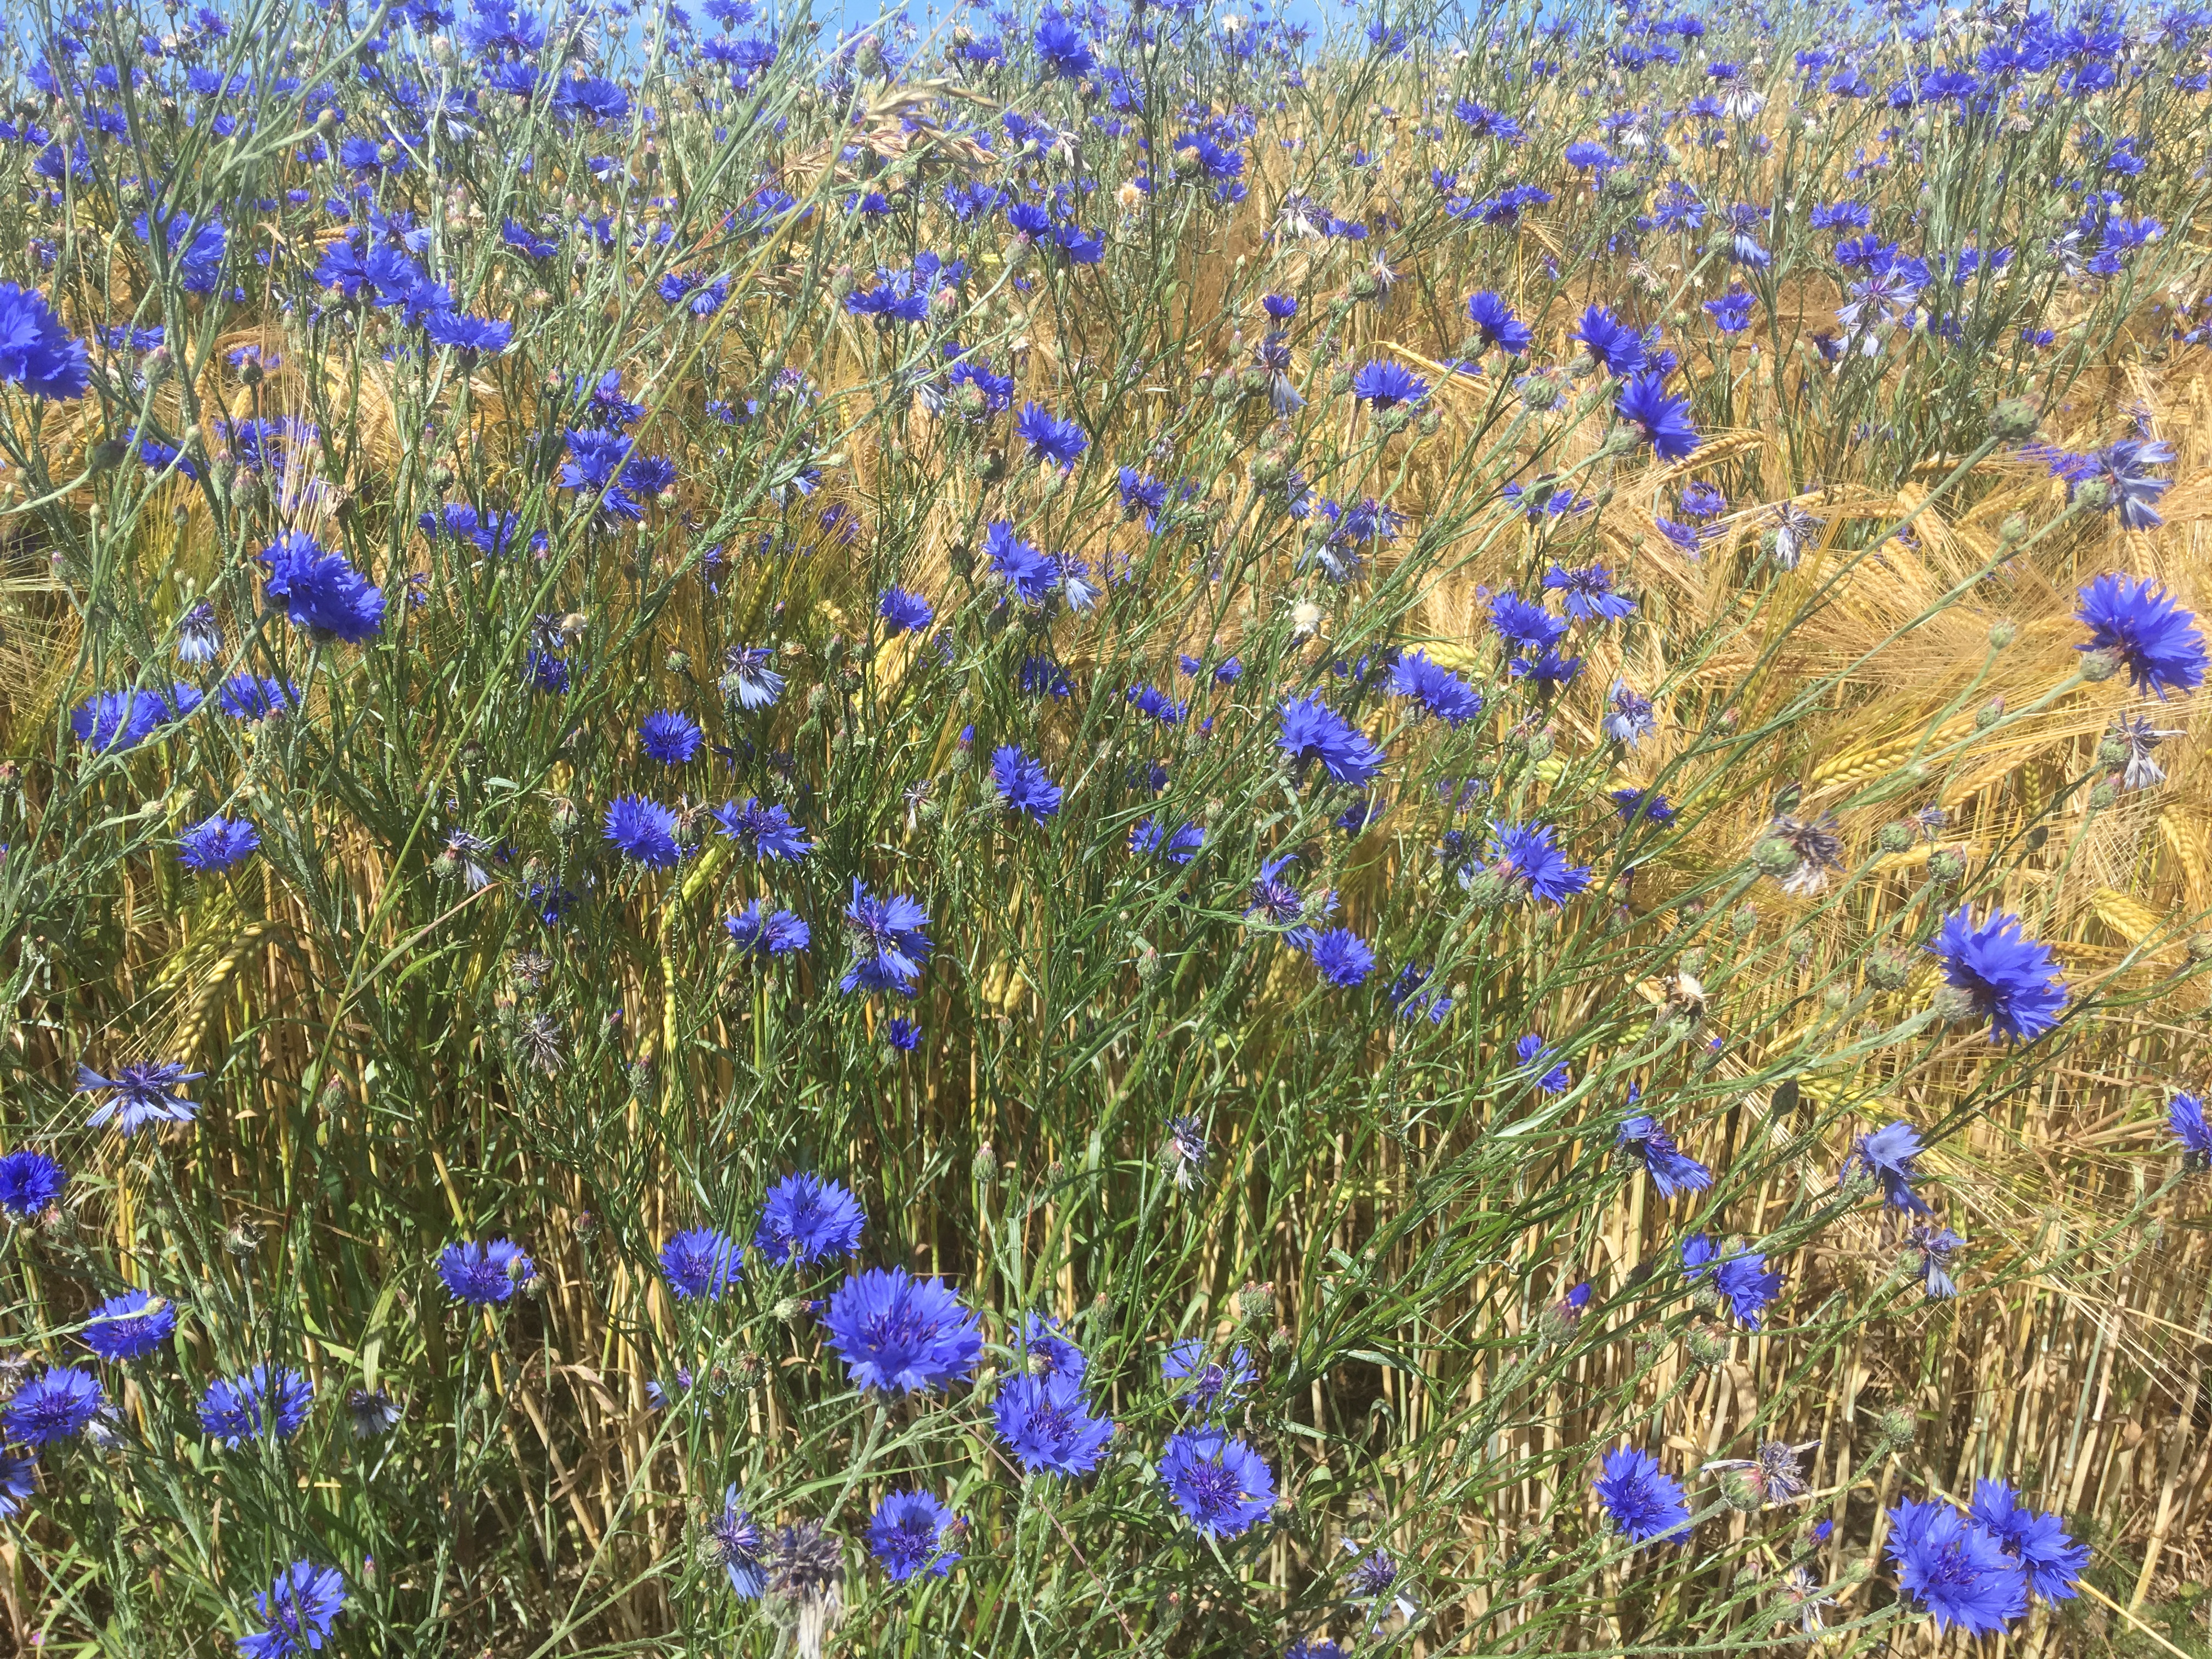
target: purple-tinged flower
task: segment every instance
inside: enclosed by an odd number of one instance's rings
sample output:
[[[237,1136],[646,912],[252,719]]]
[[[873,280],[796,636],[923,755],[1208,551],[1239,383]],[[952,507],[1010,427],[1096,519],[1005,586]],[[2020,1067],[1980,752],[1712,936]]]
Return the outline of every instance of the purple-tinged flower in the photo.
[[[2172,463],[2175,451],[2166,443],[2142,439],[2124,439],[2082,458],[2082,464],[2066,471],[2069,501],[2076,495],[2083,484],[2094,481],[2104,485],[2106,510],[2117,509],[2124,527],[2141,532],[2157,527],[2164,521],[2154,505],[2170,487],[2171,480],[2151,475],[2148,468]]]
[[[437,1273],[455,1301],[486,1307],[510,1300],[519,1284],[526,1283],[535,1277],[534,1263],[520,1247],[503,1238],[483,1242],[457,1242],[444,1248],[437,1260]]]
[[[1640,822],[1664,826],[1674,822],[1676,811],[1662,793],[1629,787],[1611,792],[1609,797],[1614,803],[1625,823],[1632,826]]]
[[[1491,623],[1510,650],[1530,649],[1547,652],[1565,638],[1570,624],[1540,606],[1506,592],[1492,597],[1490,607]]]
[[[755,1246],[773,1263],[801,1265],[850,1255],[857,1249],[866,1224],[864,1212],[856,1197],[840,1182],[799,1171],[777,1182],[768,1193],[755,1234]]]
[[[982,1346],[975,1316],[940,1279],[914,1279],[903,1268],[870,1269],[849,1277],[831,1297],[825,1318],[830,1344],[845,1362],[854,1386],[902,1393],[948,1386],[972,1373]]]
[[[1686,1542],[1690,1535],[1689,1512],[1685,1492],[1679,1482],[1664,1474],[1656,1459],[1640,1449],[1623,1447],[1606,1455],[1602,1473],[1592,1486],[1609,1517],[1632,1542],[1640,1545]]]
[[[1978,928],[1963,906],[1947,919],[1931,949],[1937,954],[1955,1002],[1968,1018],[1990,1020],[1991,1038],[2011,1042],[2032,1041],[2055,1025],[2067,999],[2050,950],[2024,935],[2019,917],[1998,912]]]
[[[725,1510],[708,1525],[702,1547],[710,1561],[723,1567],[733,1591],[743,1600],[759,1600],[767,1586],[762,1534],[749,1513],[741,1507],[738,1486],[732,1485],[726,1489]]]
[[[735,1239],[716,1229],[708,1228],[679,1231],[668,1238],[659,1255],[662,1271],[670,1289],[678,1297],[715,1300],[740,1277],[739,1246]]]
[[[775,705],[786,685],[785,677],[769,667],[774,658],[774,651],[763,647],[731,646],[724,653],[725,672],[718,684],[725,696],[746,710],[755,710]]]
[[[1160,1475],[1177,1508],[1201,1537],[1224,1539],[1237,1536],[1266,1517],[1274,1505],[1276,1494],[1272,1475],[1264,1460],[1243,1441],[1206,1428],[1178,1433],[1169,1443],[1159,1466]]]
[[[203,1078],[204,1073],[185,1071],[181,1065],[169,1062],[138,1062],[120,1067],[113,1079],[100,1076],[80,1063],[73,1092],[112,1091],[110,1097],[87,1118],[88,1127],[100,1127],[112,1119],[122,1133],[129,1135],[148,1122],[192,1121],[199,1104],[173,1093],[180,1085]]]
[[[1570,569],[1555,563],[1550,567],[1543,580],[1544,588],[1561,592],[1563,608],[1570,620],[1583,622],[1621,621],[1635,612],[1636,601],[1617,592],[1612,571],[1603,565]]]
[[[1923,1223],[1912,1227],[1906,1242],[1920,1256],[1919,1270],[1927,1299],[1946,1299],[1957,1296],[1957,1286],[1951,1272],[1951,1261],[1967,1242],[1950,1229]]]

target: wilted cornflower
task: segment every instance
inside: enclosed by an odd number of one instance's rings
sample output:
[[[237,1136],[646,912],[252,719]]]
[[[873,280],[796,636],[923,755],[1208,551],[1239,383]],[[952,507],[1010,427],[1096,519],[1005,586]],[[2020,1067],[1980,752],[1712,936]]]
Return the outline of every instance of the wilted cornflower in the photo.
[[[1784,1617],[1796,1620],[1807,1637],[1817,1637],[1825,1628],[1822,1609],[1835,1605],[1837,1598],[1824,1593],[1822,1588],[1807,1566],[1797,1565],[1786,1569],[1780,1580],[1780,1605]]]
[[[1818,539],[1823,527],[1822,521],[1794,502],[1785,502],[1777,508],[1770,531],[1769,553],[1775,565],[1784,570],[1795,570]]]
[[[775,705],[786,686],[785,678],[769,666],[775,653],[769,647],[733,645],[724,650],[724,672],[719,684],[725,697],[745,710],[757,710]]]
[[[1723,1492],[1732,1507],[1752,1511],[1767,1504],[1791,1504],[1803,1498],[1810,1489],[1801,1464],[1803,1455],[1819,1446],[1818,1440],[1794,1445],[1778,1439],[1760,1443],[1753,1460],[1719,1460],[1704,1464],[1701,1473],[1721,1474]]]
[[[1306,912],[1306,902],[1301,892],[1281,877],[1281,872],[1296,860],[1296,854],[1286,854],[1265,862],[1251,885],[1246,915],[1261,915],[1279,926],[1299,921]]]
[[[1658,729],[1651,702],[1619,678],[1614,679],[1606,713],[1601,722],[1601,732],[1609,739],[1633,747]]]
[[[2147,717],[2123,714],[2116,722],[2104,746],[2108,750],[2116,748],[2123,751],[2124,757],[2121,781],[2123,788],[2134,792],[2164,781],[2167,775],[2151,756],[2157,746],[2165,740],[2183,734],[2179,729],[2155,729]]]
[[[820,1659],[825,1641],[841,1616],[843,1569],[841,1540],[817,1522],[805,1521],[775,1529],[766,1559],[766,1588],[789,1611],[789,1636],[802,1659]]]
[[[1798,896],[1817,893],[1825,887],[1830,872],[1844,869],[1842,838],[1834,832],[1832,814],[1810,823],[1783,813],[1772,818],[1759,845],[1760,866],[1778,880],[1784,892]]]
[[[1388,1551],[1377,1546],[1363,1554],[1349,1538],[1340,1540],[1343,1548],[1356,1558],[1347,1574],[1347,1595],[1351,1600],[1370,1601],[1373,1605],[1370,1629],[1378,1628],[1393,1607],[1408,1622],[1417,1615],[1418,1607],[1401,1585],[1400,1565]]]
[[[111,1091],[111,1095],[87,1119],[88,1127],[100,1127],[112,1120],[126,1137],[149,1122],[191,1122],[198,1109],[198,1103],[170,1092],[180,1085],[206,1075],[170,1062],[139,1062],[120,1067],[112,1079],[102,1076],[79,1064],[73,1093]]]
[[[743,1600],[758,1600],[768,1586],[762,1534],[751,1517],[741,1506],[738,1488],[732,1484],[726,1488],[724,1510],[708,1526],[700,1541],[701,1553],[708,1565],[722,1568],[733,1591]]]
[[[1163,1161],[1178,1191],[1188,1192],[1195,1189],[1205,1176],[1209,1153],[1205,1127],[1196,1116],[1185,1115],[1170,1119],[1167,1144],[1163,1152]]]
[[[1930,1215],[1929,1207],[1917,1197],[1911,1183],[1918,1176],[1913,1163],[1923,1150],[1916,1130],[1904,1121],[1893,1121],[1883,1128],[1856,1138],[1839,1174],[1839,1180],[1847,1180],[1855,1170],[1863,1170],[1882,1184],[1887,1206],[1918,1216]]]
[[[1247,1348],[1240,1345],[1234,1348],[1224,1361],[1214,1359],[1205,1343],[1192,1337],[1174,1342],[1162,1360],[1161,1375],[1183,1407],[1209,1418],[1234,1403],[1255,1377]]]
[[[179,660],[189,665],[202,665],[213,661],[222,653],[223,634],[212,604],[204,599],[195,604],[178,620],[175,650]]]
[[[1907,1244],[1919,1255],[1919,1270],[1927,1297],[1931,1300],[1954,1297],[1958,1290],[1950,1271],[1951,1260],[1965,1245],[1966,1240],[1947,1227],[1924,1223],[1914,1226],[1907,1237]]]
[[[403,1407],[385,1389],[358,1387],[349,1390],[344,1405],[351,1431],[356,1439],[370,1440],[380,1438],[396,1428],[404,1417]]]
[[[1634,1114],[1625,1120],[1617,1133],[1616,1146],[1640,1162],[1662,1200],[1670,1200],[1680,1193],[1705,1191],[1711,1186],[1712,1176],[1708,1167],[1682,1152],[1655,1117],[1645,1114]],[[1632,1084],[1630,1103],[1635,1105],[1638,1090]]]

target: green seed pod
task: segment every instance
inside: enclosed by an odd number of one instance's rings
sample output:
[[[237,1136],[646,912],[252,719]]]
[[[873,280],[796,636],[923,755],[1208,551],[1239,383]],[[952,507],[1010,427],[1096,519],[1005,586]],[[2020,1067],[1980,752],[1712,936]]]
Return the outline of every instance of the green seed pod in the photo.
[[[2018,398],[2008,398],[2000,402],[1991,410],[1989,422],[1989,435],[2004,442],[2023,442],[2033,436],[2040,422],[2036,410],[2025,401]]]
[[[1794,872],[1800,861],[1796,849],[1786,840],[1780,837],[1769,837],[1760,842],[1754,850],[1753,860],[1760,870],[1771,875],[1784,876]]]
[[[1908,981],[1911,965],[1909,960],[1899,953],[1887,950],[1877,950],[1869,958],[1866,968],[1868,982],[1881,990],[1893,991],[1902,988]]]
[[[1991,649],[2000,651],[2007,648],[2016,641],[2019,630],[2017,623],[2007,619],[1992,623],[1988,635],[1988,641]]]
[[[1917,833],[1916,826],[1908,821],[1899,820],[1885,823],[1878,831],[1875,838],[1878,850],[1888,854],[1903,853],[1913,845]]]
[[[1929,858],[1928,870],[1931,880],[1942,884],[1953,884],[1962,878],[1966,872],[1966,861],[1962,854],[1946,849],[1936,851]]]

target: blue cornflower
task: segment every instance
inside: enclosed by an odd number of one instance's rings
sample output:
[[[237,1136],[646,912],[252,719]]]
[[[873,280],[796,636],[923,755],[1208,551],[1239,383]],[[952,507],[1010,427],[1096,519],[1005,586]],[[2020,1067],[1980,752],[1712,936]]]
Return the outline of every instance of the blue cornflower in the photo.
[[[1405,404],[1416,404],[1427,396],[1430,388],[1426,381],[1401,365],[1389,360],[1372,360],[1363,365],[1352,376],[1352,390],[1356,399],[1370,404],[1379,411]]]
[[[1010,521],[994,521],[987,528],[984,550],[993,569],[1024,605],[1042,605],[1058,585],[1058,572],[1052,560],[1033,544],[1016,536]]]
[[[82,1434],[106,1405],[105,1389],[94,1374],[71,1367],[52,1367],[20,1386],[0,1413],[0,1425],[9,1441],[35,1446]]]
[[[0,1519],[9,1519],[23,1512],[36,1489],[37,1454],[0,1448]]]
[[[1969,1516],[1996,1538],[2006,1553],[2019,1561],[2031,1594],[2049,1603],[2073,1598],[2078,1594],[2077,1586],[2092,1555],[2088,1546],[2074,1544],[2058,1514],[2036,1511],[2022,1504],[2017,1492],[2002,1480],[1978,1480]]]
[[[724,673],[719,684],[726,697],[744,709],[754,710],[775,705],[786,685],[785,677],[768,666],[774,659],[773,650],[763,647],[732,646],[724,652]]]
[[[1748,1329],[1759,1330],[1761,1311],[1780,1291],[1784,1275],[1766,1270],[1764,1255],[1732,1246],[1723,1250],[1705,1235],[1695,1235],[1683,1242],[1681,1257],[1687,1278],[1693,1285],[1706,1281],[1712,1291]]]
[[[173,1307],[165,1300],[156,1300],[142,1290],[131,1290],[106,1300],[91,1315],[82,1340],[104,1361],[118,1363],[141,1358],[153,1352],[172,1336],[178,1322]]]
[[[1317,758],[1333,782],[1356,787],[1366,785],[1387,758],[1387,753],[1316,696],[1285,700],[1280,707],[1281,728],[1277,746],[1298,766]]]
[[[69,334],[42,295],[10,283],[0,283],[0,382],[18,385],[32,396],[50,401],[81,398],[89,385],[89,366],[85,343]]]
[[[755,899],[741,912],[724,917],[725,926],[736,946],[743,952],[766,957],[776,957],[807,949],[811,943],[811,928],[803,919],[790,910],[769,910],[764,901]]]
[[[742,806],[730,801],[712,813],[725,836],[750,845],[757,861],[799,861],[813,851],[813,843],[805,839],[805,827],[792,821],[787,809],[779,804],[766,804],[749,796]]]
[[[1128,842],[1130,852],[1139,856],[1154,856],[1178,865],[1187,865],[1205,843],[1206,833],[1200,826],[1187,822],[1170,831],[1158,815],[1148,815],[1132,828]]]
[[[1059,419],[1042,405],[1032,401],[1024,404],[1016,421],[1017,434],[1030,446],[1032,454],[1066,471],[1073,467],[1088,447],[1088,440],[1081,427],[1074,422]]]
[[[1663,374],[1641,372],[1628,381],[1616,404],[1616,411],[1622,420],[1636,428],[1642,440],[1650,445],[1658,459],[1669,463],[1680,462],[1695,451],[1701,440],[1691,422],[1688,398],[1668,395]]]
[[[1669,1200],[1682,1192],[1705,1191],[1711,1185],[1711,1172],[1705,1165],[1682,1152],[1654,1116],[1638,1113],[1625,1120],[1617,1133],[1616,1145],[1640,1161],[1662,1199]],[[1632,1087],[1632,1105],[1636,1094]]]
[[[894,1016],[886,1022],[884,1034],[885,1042],[891,1050],[899,1053],[911,1052],[918,1048],[922,1032],[917,1023],[902,1016]]]
[[[1270,293],[1262,295],[1261,303],[1264,311],[1270,319],[1279,323],[1286,322],[1297,316],[1298,302],[1295,297],[1279,294]]]
[[[422,319],[425,335],[430,345],[451,349],[462,359],[470,362],[481,356],[503,354],[513,343],[514,325],[504,320],[482,318],[447,310],[434,310]]]
[[[649,758],[668,766],[684,764],[696,757],[704,742],[703,732],[697,723],[679,711],[658,711],[648,715],[639,724],[639,746]]]
[[[228,716],[243,722],[257,722],[297,707],[298,689],[280,679],[243,672],[227,679],[217,691],[218,708]]]
[[[1058,813],[1062,803],[1063,790],[1050,779],[1041,762],[1025,754],[1018,746],[1008,744],[994,748],[991,759],[992,779],[1006,810],[1040,823]]]
[[[2125,529],[2142,531],[2158,527],[2164,520],[2153,504],[2170,488],[2171,480],[2149,474],[2148,467],[2172,463],[2175,453],[2169,444],[2132,437],[2118,441],[2083,458],[2083,465],[2067,473],[2069,501],[2082,483],[2094,479],[2106,485],[2106,510],[2117,509]]]
[[[188,868],[201,872],[217,872],[228,869],[250,856],[261,844],[256,827],[248,820],[232,821],[216,814],[185,829],[179,835],[179,861]]]
[[[679,1297],[715,1299],[740,1277],[739,1247],[736,1240],[718,1230],[708,1228],[679,1231],[668,1238],[659,1255],[664,1277],[672,1292]]]
[[[1033,42],[1041,59],[1058,79],[1077,80],[1093,73],[1097,66],[1095,56],[1081,29],[1066,17],[1048,10],[1036,25]]]
[[[1376,960],[1374,951],[1352,929],[1340,927],[1319,933],[1304,943],[1304,950],[1327,983],[1342,989],[1360,985],[1374,970]]]
[[[1231,1405],[1255,1378],[1248,1350],[1240,1345],[1232,1350],[1225,1362],[1213,1359],[1206,1344],[1194,1337],[1176,1341],[1163,1358],[1161,1372],[1164,1382],[1184,1384],[1172,1390],[1184,1407],[1211,1419],[1217,1410]]]
[[[520,1247],[503,1238],[483,1242],[467,1241],[451,1243],[441,1251],[436,1263],[438,1273],[454,1300],[481,1307],[503,1303],[511,1298],[519,1283],[526,1283],[536,1275],[533,1262]]]
[[[1297,921],[1305,914],[1305,902],[1300,891],[1280,875],[1282,871],[1297,857],[1293,853],[1265,862],[1250,886],[1250,902],[1245,915],[1259,914],[1279,926]],[[1318,914],[1326,914],[1329,906],[1324,902]]]
[[[2167,1119],[2171,1131],[2183,1148],[2185,1169],[2212,1169],[2212,1125],[2208,1125],[2204,1105],[2198,1097],[2179,1092],[2169,1105]],[[37,1156],[18,1152],[0,1164],[0,1172],[16,1158]],[[0,1202],[6,1202],[6,1182],[0,1178]]]
[[[672,867],[680,861],[682,852],[676,839],[678,817],[674,810],[641,795],[626,793],[608,804],[604,818],[604,838],[616,846],[624,857],[656,870]]]
[[[70,1178],[64,1168],[44,1154],[27,1148],[0,1157],[0,1206],[27,1221],[37,1216],[58,1201]]]
[[[1471,295],[1467,303],[1468,314],[1485,348],[1498,347],[1510,356],[1518,357],[1525,355],[1533,337],[1530,329],[1517,319],[1509,304],[1496,292],[1484,291]]]
[[[1887,1206],[1923,1217],[1933,1212],[1916,1194],[1911,1183],[1917,1177],[1913,1161],[1923,1150],[1915,1128],[1902,1121],[1893,1121],[1882,1129],[1858,1137],[1844,1162],[1839,1178],[1847,1178],[1854,1167],[1862,1168],[1882,1183]]]
[[[1024,1472],[1078,1476],[1095,1468],[1115,1430],[1113,1423],[1090,1415],[1077,1373],[1019,1374],[1008,1377],[999,1389],[992,1407],[997,1431]]]
[[[919,631],[927,627],[934,618],[933,608],[927,599],[918,594],[896,587],[885,589],[879,600],[878,613],[885,623],[887,635]]]
[[[136,689],[96,694],[72,713],[70,725],[73,736],[97,751],[134,749],[164,726],[184,718],[203,700],[197,690],[179,684],[169,697],[156,690]]]
[[[170,1062],[137,1062],[120,1067],[113,1079],[104,1078],[79,1064],[73,1093],[112,1091],[112,1095],[87,1118],[88,1127],[99,1127],[113,1119],[120,1132],[129,1136],[147,1122],[192,1121],[199,1104],[171,1092],[179,1085],[203,1077],[204,1073],[186,1072],[181,1065]]]
[[[1998,912],[1977,929],[1967,909],[1962,907],[1948,917],[1931,949],[1939,956],[1948,984],[1971,1017],[1989,1018],[1992,1038],[2010,1042],[2031,1041],[2055,1025],[2067,998],[2049,949],[2024,935],[2018,917]]]
[[[2018,1560],[2007,1553],[1994,1534],[1948,1504],[1905,1501],[1889,1511],[1888,1554],[1897,1565],[1899,1589],[1932,1613],[1939,1630],[1958,1627],[1974,1634],[1996,1633],[2027,1611],[2028,1583]]]
[[[1553,1058],[1554,1051],[1547,1045],[1540,1033],[1532,1032],[1524,1035],[1516,1042],[1516,1055],[1522,1066],[1532,1070],[1543,1066]],[[1571,1085],[1571,1074],[1565,1065],[1553,1064],[1538,1080],[1539,1088],[1547,1093],[1563,1092]]]
[[[1200,1535],[1214,1540],[1235,1537],[1266,1517],[1273,1506],[1276,1496],[1270,1470],[1263,1459],[1243,1441],[1206,1428],[1178,1433],[1169,1443],[1159,1466],[1160,1475],[1176,1506]]]
[[[1409,963],[1404,964],[1384,994],[1401,1018],[1412,1019],[1425,1016],[1431,1024],[1441,1024],[1450,1011],[1454,999],[1441,992],[1426,988],[1433,976],[1433,969]]]
[[[1087,1372],[1088,1360],[1081,1350],[1066,1334],[1058,1319],[1032,1312],[1025,1316],[1012,1340],[1024,1373],[1042,1377],[1067,1379],[1079,1382]]]
[[[2206,647],[2192,613],[2182,608],[2163,587],[2123,574],[2107,573],[2078,591],[2076,617],[2090,631],[2090,640],[2077,650],[2114,652],[2139,690],[2155,691],[2162,699],[2170,688],[2191,692],[2203,684],[2207,665]]]
[[[305,1559],[295,1561],[279,1573],[269,1589],[256,1595],[255,1611],[264,1628],[238,1638],[237,1646],[241,1659],[295,1659],[303,1653],[321,1650],[345,1601],[343,1575],[335,1567],[320,1567]]]
[[[1481,696],[1455,674],[1418,651],[1401,653],[1391,671],[1389,686],[1393,695],[1413,697],[1429,713],[1455,726],[1480,714],[1484,705]]]
[[[927,910],[911,896],[896,894],[880,898],[873,895],[860,879],[855,877],[844,918],[854,956],[840,982],[841,991],[892,991],[912,995],[933,945],[923,931],[928,921]]]
[[[1613,791],[1610,794],[1625,823],[1632,825],[1641,821],[1661,825],[1673,823],[1676,816],[1675,810],[1662,793],[1629,787]]]
[[[1686,1542],[1690,1533],[1688,1504],[1682,1486],[1662,1471],[1656,1459],[1640,1449],[1623,1447],[1606,1455],[1601,1476],[1594,1482],[1594,1490],[1612,1520],[1632,1543]]]
[[[1508,592],[1493,596],[1490,608],[1491,623],[1511,650],[1526,648],[1547,652],[1565,639],[1570,624],[1538,605],[1523,599]]]
[[[198,1406],[201,1429],[228,1449],[272,1433],[278,1438],[289,1438],[304,1425],[313,1398],[313,1385],[295,1370],[263,1364],[236,1378],[219,1378],[209,1383]]]
[[[272,540],[258,556],[270,567],[264,593],[272,601],[282,600],[289,620],[319,639],[356,643],[380,632],[386,603],[381,591],[353,567],[342,554],[325,550],[304,532],[289,530]]]
[[[1632,325],[1619,321],[1606,308],[1595,305],[1589,307],[1571,337],[1579,342],[1595,362],[1612,376],[1624,380],[1641,370],[1647,360],[1644,333]]]
[[[944,1540],[959,1524],[950,1510],[929,1492],[916,1490],[888,1493],[875,1510],[869,1528],[870,1547],[892,1582],[902,1582],[921,1571],[942,1578],[962,1556]]]
[[[1344,1650],[1334,1639],[1316,1638],[1310,1641],[1302,1639],[1292,1643],[1285,1651],[1283,1659],[1347,1659]]]
[[[763,1536],[749,1513],[741,1506],[738,1486],[727,1486],[723,1513],[709,1524],[702,1544],[709,1559],[723,1567],[732,1589],[742,1600],[757,1600],[767,1588]]]
[[[845,1362],[853,1386],[901,1393],[948,1386],[970,1374],[981,1352],[981,1340],[974,1316],[941,1280],[914,1279],[902,1267],[869,1269],[848,1278],[831,1297],[825,1319],[829,1343]]]
[[[1570,620],[1585,622],[1624,620],[1635,611],[1635,601],[1615,591],[1613,575],[1607,567],[1596,566],[1571,570],[1555,563],[1550,567],[1541,584],[1546,589],[1561,592],[1563,608]]]
[[[865,1225],[865,1214],[856,1197],[840,1182],[799,1171],[777,1182],[767,1194],[755,1235],[755,1246],[772,1262],[802,1264],[847,1255],[857,1249]]]
[[[1743,332],[1750,325],[1753,297],[1747,290],[1733,289],[1719,298],[1705,303],[1703,308],[1712,319],[1717,330],[1725,336]]]
[[[1589,867],[1571,866],[1566,854],[1553,842],[1552,828],[1543,825],[1515,825],[1493,821],[1490,825],[1488,873],[1503,882],[1509,895],[1517,894],[1559,906],[1589,885]]]

